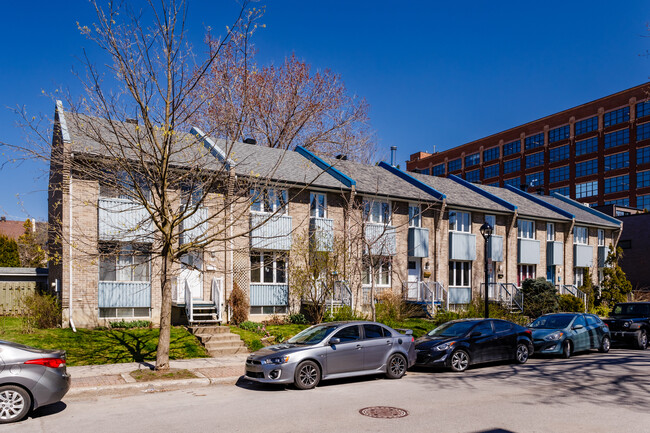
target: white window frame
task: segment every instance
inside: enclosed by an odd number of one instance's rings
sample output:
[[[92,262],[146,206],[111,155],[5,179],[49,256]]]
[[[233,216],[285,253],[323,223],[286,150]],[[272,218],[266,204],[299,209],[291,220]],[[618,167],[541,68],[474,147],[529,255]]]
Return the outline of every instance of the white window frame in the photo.
[[[250,192],[251,196],[251,204],[250,208],[251,212],[267,214],[273,213],[284,214],[288,213],[288,207],[287,190],[278,188],[251,188]]]
[[[250,257],[251,272],[250,277],[251,284],[288,285],[288,256],[283,253],[267,251],[261,251],[252,251]],[[272,271],[273,281],[264,281],[264,268],[265,258],[267,258],[271,256]],[[253,274],[255,270],[253,263],[253,256],[259,256],[259,267],[257,268],[259,279],[254,281]],[[284,281],[278,281],[278,261],[284,262]]]
[[[421,208],[419,204],[409,203],[409,227],[422,227],[422,219]]]
[[[372,275],[375,279],[375,287],[391,287],[392,280],[391,276],[392,262],[390,257],[383,257],[381,258],[375,258],[376,261]],[[367,287],[371,287],[371,280],[370,267],[369,263],[364,263],[364,271],[362,283],[362,286]],[[386,277],[384,281],[382,281],[382,277]]]
[[[518,285],[521,286],[524,280],[529,278],[536,279],[536,265],[532,264],[519,264],[517,270]]]
[[[323,192],[310,192],[310,216],[317,218],[327,218],[327,194]]]
[[[546,235],[547,241],[555,241],[555,227],[554,223],[548,222],[546,224]]]
[[[518,228],[518,239],[536,239],[535,232],[535,221],[531,220],[519,219],[517,224]]]
[[[106,254],[101,254],[100,259],[100,263],[98,269],[98,281],[131,282],[151,282],[151,255],[149,252],[139,251],[130,245],[124,245],[119,249]],[[110,262],[114,265],[113,270],[116,279],[103,279],[102,270],[104,266],[103,262]],[[146,274],[144,278],[137,278],[142,271]],[[138,263],[134,260],[138,258]],[[128,277],[124,277],[128,274]]]
[[[577,287],[584,285],[585,271],[585,269],[581,267],[578,267],[574,268],[574,285]]]
[[[472,261],[450,261],[449,280],[449,287],[466,288],[471,287],[472,275]],[[458,275],[460,278],[460,283],[462,284],[457,284],[457,279]],[[467,281],[463,280],[467,279]]]
[[[574,244],[581,245],[588,245],[589,241],[589,235],[588,228],[583,226],[575,226],[574,229]]]
[[[605,233],[604,229],[598,229],[598,246],[605,246]]]
[[[391,221],[392,215],[390,201],[374,199],[363,199],[363,206],[364,220],[369,223],[373,223],[389,225]]]
[[[449,231],[471,233],[471,229],[472,223],[471,213],[453,210],[449,210]]]

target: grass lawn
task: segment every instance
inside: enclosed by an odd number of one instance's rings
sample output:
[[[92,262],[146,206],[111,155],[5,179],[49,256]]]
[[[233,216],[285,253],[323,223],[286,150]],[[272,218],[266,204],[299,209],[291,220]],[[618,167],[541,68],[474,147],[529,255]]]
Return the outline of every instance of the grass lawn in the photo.
[[[0,339],[27,345],[43,349],[66,349],[69,366],[100,364],[150,361],[155,360],[159,330],[146,328],[118,329],[77,329],[76,333],[69,328],[61,329],[40,329],[31,334],[25,334],[22,330],[22,319],[14,317],[0,317]],[[195,337],[182,327],[171,327],[170,359],[177,359],[207,357],[207,353]]]

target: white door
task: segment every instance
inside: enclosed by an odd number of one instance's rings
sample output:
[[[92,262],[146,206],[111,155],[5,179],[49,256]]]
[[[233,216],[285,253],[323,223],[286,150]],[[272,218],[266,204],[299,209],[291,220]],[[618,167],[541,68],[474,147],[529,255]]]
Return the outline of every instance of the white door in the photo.
[[[181,302],[185,302],[185,288],[186,282],[189,287],[193,299],[203,299],[203,266],[202,251],[187,254],[181,258],[181,271],[179,277],[179,297]]]
[[[409,258],[408,263],[408,275],[407,279],[408,299],[418,299],[419,285],[421,278],[421,258]]]

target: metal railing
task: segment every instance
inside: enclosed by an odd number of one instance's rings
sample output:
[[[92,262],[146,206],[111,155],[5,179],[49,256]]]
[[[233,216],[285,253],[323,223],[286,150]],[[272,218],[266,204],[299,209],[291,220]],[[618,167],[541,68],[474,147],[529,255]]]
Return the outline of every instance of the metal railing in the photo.
[[[406,301],[423,303],[431,305],[431,311],[434,311],[436,307],[444,307],[447,311],[449,308],[449,297],[442,283],[436,281],[430,282],[420,281],[422,282],[409,282],[403,283],[403,294]]]
[[[347,306],[352,308],[353,304],[353,298],[352,291],[349,286],[348,282],[343,280],[339,280],[334,282],[332,290],[330,294],[327,299],[326,303],[331,310],[338,306]]]
[[[220,278],[212,278],[211,288],[212,300],[214,302],[216,314],[216,320],[221,321],[222,310],[221,305],[222,281]]]
[[[492,301],[497,302],[511,311],[519,310],[519,311],[523,312],[524,300],[523,292],[514,283],[488,283],[488,299]],[[481,293],[484,294],[485,283],[481,283]]]
[[[574,285],[556,285],[556,288],[561,295],[569,294],[581,300],[584,306],[584,312],[587,312],[587,294],[580,290]]]
[[[193,322],[193,302],[191,290],[188,282],[186,279],[185,284],[184,292],[185,298],[185,308],[187,317],[190,324]]]

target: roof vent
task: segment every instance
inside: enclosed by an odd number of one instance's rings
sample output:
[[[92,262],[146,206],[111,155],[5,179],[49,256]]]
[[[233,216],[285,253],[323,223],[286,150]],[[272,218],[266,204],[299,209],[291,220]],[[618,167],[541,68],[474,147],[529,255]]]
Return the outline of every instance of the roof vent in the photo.
[[[256,140],[253,138],[247,138],[243,140],[243,143],[255,145],[256,144]]]
[[[397,148],[396,146],[392,146],[390,147],[391,153],[391,163],[390,161],[391,166],[395,167],[396,152]]]
[[[347,155],[342,154],[338,154],[337,156],[336,154],[336,159],[341,160],[346,160],[348,159]]]

